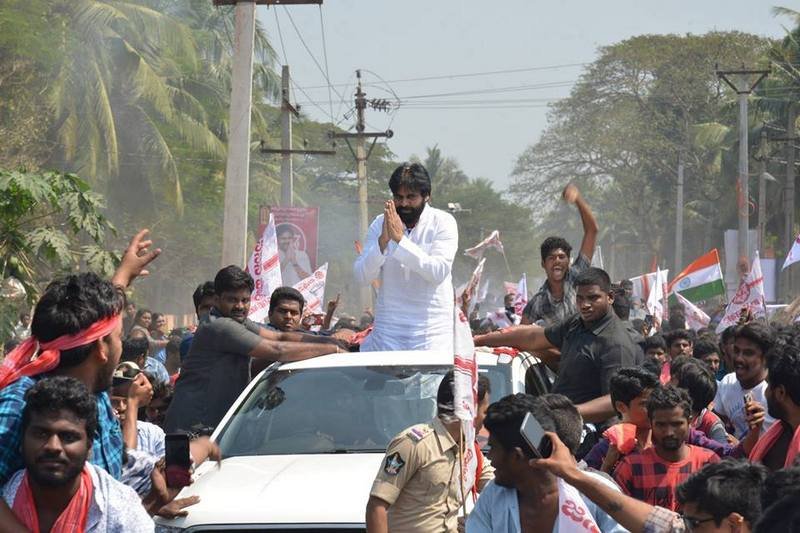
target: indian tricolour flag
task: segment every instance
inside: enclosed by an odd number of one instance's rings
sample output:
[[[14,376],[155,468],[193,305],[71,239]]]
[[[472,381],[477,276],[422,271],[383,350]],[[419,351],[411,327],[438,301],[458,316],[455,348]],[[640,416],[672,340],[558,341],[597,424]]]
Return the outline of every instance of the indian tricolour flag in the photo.
[[[712,297],[726,294],[717,249],[713,249],[690,264],[683,271],[679,273],[669,286],[669,292],[679,292],[683,297],[692,302],[706,300]]]

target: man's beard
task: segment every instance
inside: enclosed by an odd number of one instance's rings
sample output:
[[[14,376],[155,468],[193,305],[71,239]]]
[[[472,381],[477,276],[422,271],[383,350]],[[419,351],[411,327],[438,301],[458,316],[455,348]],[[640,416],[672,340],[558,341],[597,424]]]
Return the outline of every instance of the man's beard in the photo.
[[[782,406],[775,401],[770,402],[768,397],[767,399],[767,411],[768,415],[778,420],[785,420],[785,412]]]
[[[56,488],[65,486],[72,482],[83,470],[88,454],[88,450],[86,456],[81,460],[69,463],[64,472],[63,476],[54,476],[44,471],[40,471],[36,464],[26,466],[28,473],[35,482],[43,487]]]
[[[664,450],[669,451],[676,451],[681,448],[683,442],[680,440],[672,437],[668,437],[661,440],[661,446]]]
[[[419,208],[405,208],[397,207],[396,210],[401,220],[407,228],[415,226],[419,219],[421,214],[425,207],[424,201]]]

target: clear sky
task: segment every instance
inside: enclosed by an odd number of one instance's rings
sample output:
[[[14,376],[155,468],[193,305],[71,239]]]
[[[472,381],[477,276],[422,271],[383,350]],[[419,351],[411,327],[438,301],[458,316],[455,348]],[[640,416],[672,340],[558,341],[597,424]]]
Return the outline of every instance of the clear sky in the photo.
[[[352,106],[354,71],[362,68],[368,98],[394,99],[393,90],[402,103],[394,115],[368,110],[367,119],[370,131],[392,128],[396,134],[388,145],[401,159],[424,154],[425,147],[438,144],[445,155],[456,158],[468,176],[490,178],[501,189],[507,186],[517,156],[538,138],[546,125],[547,101],[566,96],[584,64],[595,60],[597,48],[637,35],[663,33],[700,34],[713,30],[735,30],[773,37],[784,36],[782,25],[792,26],[790,19],[773,17],[771,7],[776,4],[768,0],[570,0],[555,1],[521,0],[480,1],[474,0],[325,0],[321,16],[318,6],[259,7],[259,15],[282,61],[284,56],[278,32],[279,26],[294,81],[307,92],[294,91],[306,114],[315,120],[328,121],[331,112],[324,74],[325,67],[321,23],[324,24],[335,121],[347,128],[354,120],[343,116]],[[287,8],[301,36],[319,64],[307,52],[287,13]],[[800,4],[786,0],[777,4],[800,10]],[[516,71],[484,75],[452,76],[511,70]]]

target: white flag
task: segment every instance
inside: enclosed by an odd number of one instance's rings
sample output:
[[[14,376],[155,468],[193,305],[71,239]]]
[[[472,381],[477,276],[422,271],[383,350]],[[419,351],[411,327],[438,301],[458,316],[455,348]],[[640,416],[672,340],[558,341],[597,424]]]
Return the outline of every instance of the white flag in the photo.
[[[463,254],[477,259],[481,259],[486,249],[490,248],[494,248],[504,255],[504,250],[503,245],[500,239],[499,230],[495,230],[490,233],[490,235],[474,246],[465,250]]]
[[[725,313],[717,328],[717,333],[720,333],[730,326],[737,324],[743,310],[748,309],[752,314],[754,318],[762,318],[766,317],[764,286],[758,251],[756,251],[750,270],[747,275],[742,278],[738,289],[726,308]]]
[[[272,214],[270,214],[268,224],[262,233],[248,262],[247,269],[255,281],[255,288],[252,294],[248,318],[256,322],[264,322],[267,316],[270,296],[275,289],[282,286],[282,282],[275,226]]]
[[[563,479],[558,478],[558,495],[559,499],[558,506],[559,512],[557,520],[557,528],[560,533],[602,533],[598,526],[581,495],[577,489],[566,483]]]
[[[474,419],[477,411],[478,395],[478,368],[471,331],[467,319],[461,310],[456,307],[454,315],[454,414],[460,420],[464,437],[461,469],[462,475],[462,495],[469,494],[476,481],[477,463],[475,440]]]
[[[313,273],[309,277],[305,278],[293,286],[303,295],[305,302],[304,313],[318,314],[324,312],[323,308],[328,262],[321,266]]]
[[[787,256],[783,265],[782,270],[785,270],[789,266],[794,263],[800,261],[800,235],[798,235],[793,244]]]
[[[686,325],[689,329],[698,330],[708,326],[710,322],[710,317],[698,307],[688,300],[678,292],[674,291],[672,294],[676,297],[677,301],[683,305],[685,312]]]
[[[521,316],[524,309],[528,302],[528,296],[526,274],[523,274],[522,277],[517,285],[517,291],[514,299],[514,303],[515,313],[520,316]]]
[[[649,299],[651,288],[655,285],[657,273],[654,272],[630,278],[632,285],[632,294],[635,299],[639,299],[645,302]],[[669,270],[660,270],[661,281],[663,285],[667,285]]]
[[[646,304],[648,313],[654,317],[654,322],[657,329],[659,329],[664,317],[665,304],[662,304],[662,300],[665,292],[665,284],[660,269],[657,269],[654,284],[650,290]]]
[[[472,301],[476,301],[477,293],[486,260],[486,258],[481,258],[478,264],[474,270],[468,282],[464,285],[458,288],[456,292],[458,302],[461,302],[465,292],[469,291],[470,297]]]

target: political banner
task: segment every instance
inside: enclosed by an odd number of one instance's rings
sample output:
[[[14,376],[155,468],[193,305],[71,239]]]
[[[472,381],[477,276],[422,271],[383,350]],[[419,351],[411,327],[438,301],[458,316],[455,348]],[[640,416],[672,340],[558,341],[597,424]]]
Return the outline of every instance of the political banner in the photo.
[[[752,314],[753,318],[764,318],[766,314],[766,307],[764,289],[764,283],[758,251],[756,250],[750,270],[740,281],[739,287],[726,308],[725,313],[717,328],[717,333],[721,333],[728,327],[737,324],[744,311]]]
[[[454,414],[461,422],[463,437],[463,448],[461,470],[461,485],[462,495],[470,494],[475,483],[478,461],[476,453],[474,419],[477,413],[478,395],[478,369],[473,340],[468,320],[462,311],[456,307],[454,314],[454,380],[453,384],[454,408]]]
[[[328,263],[325,263],[310,276],[302,280],[293,286],[304,296],[305,304],[304,312],[312,314],[320,314],[325,312],[324,305],[324,295],[326,283]]]
[[[278,241],[280,261],[283,280],[286,285],[293,286],[305,278],[310,276],[317,267],[318,251],[318,227],[319,209],[315,207],[288,207],[276,206],[269,209],[274,217]]]
[[[697,331],[708,326],[710,322],[710,317],[701,309],[684,297],[681,293],[674,291],[672,294],[676,297],[677,301],[683,306],[687,328]]]
[[[280,268],[275,224],[272,214],[270,214],[266,225],[263,229],[253,252],[248,260],[247,269],[254,280],[255,287],[251,297],[251,304],[248,318],[256,322],[264,322],[267,316],[270,294],[277,288],[283,285]]]
[[[523,274],[520,280],[517,285],[517,291],[514,299],[514,303],[515,313],[521,317],[522,313],[528,302],[528,295],[526,274]]]
[[[504,254],[504,250],[503,245],[500,239],[500,235],[498,230],[494,230],[484,239],[481,242],[474,246],[465,250],[463,254],[478,260],[482,258],[485,251],[490,248],[494,248],[502,254]]]

